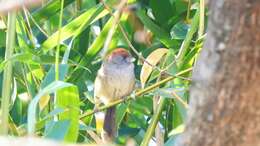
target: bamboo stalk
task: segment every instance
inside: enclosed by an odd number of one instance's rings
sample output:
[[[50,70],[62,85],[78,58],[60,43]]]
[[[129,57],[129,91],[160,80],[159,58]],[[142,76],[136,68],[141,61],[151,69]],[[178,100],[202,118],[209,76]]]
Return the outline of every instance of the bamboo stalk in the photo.
[[[157,109],[155,113],[152,118],[151,122],[146,132],[143,140],[141,144],[141,146],[148,146],[150,140],[154,132],[158,122],[160,118],[160,116],[162,112],[165,101],[165,98],[160,98],[159,105],[158,103]]]
[[[7,61],[7,62],[3,75],[2,93],[1,110],[1,123],[0,134],[3,135],[7,135],[8,133],[8,125],[9,107],[9,103],[11,94],[12,84],[11,85],[12,79],[12,61]],[[11,58],[13,54],[15,42],[15,32],[16,26],[15,28],[16,20],[16,12],[9,12],[8,15],[7,34],[6,43],[5,60],[9,60],[9,58]]]
[[[203,36],[204,30],[205,16],[204,18],[205,14],[205,0],[200,0],[200,17],[199,24],[198,37],[201,38]]]
[[[57,40],[58,44],[56,49],[55,62],[55,80],[58,81],[59,79],[59,64],[60,44],[61,32],[62,22],[63,14],[64,4],[64,0],[61,0],[61,7],[59,19],[59,27]]]

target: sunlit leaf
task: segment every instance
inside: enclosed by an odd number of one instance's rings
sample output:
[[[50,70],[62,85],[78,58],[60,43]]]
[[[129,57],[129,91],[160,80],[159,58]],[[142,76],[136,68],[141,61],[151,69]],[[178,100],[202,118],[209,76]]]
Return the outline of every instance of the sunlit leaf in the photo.
[[[76,142],[78,136],[79,128],[79,114],[80,110],[79,105],[80,107],[79,100],[79,95],[78,90],[76,86],[72,86],[64,88],[62,90],[58,90],[56,98],[57,101],[56,102],[57,107],[62,108],[66,111],[65,112],[60,114],[59,116],[59,120],[70,120],[69,129],[65,136],[65,141],[74,142]]]
[[[169,136],[173,136],[179,134],[183,132],[185,128],[184,124],[180,125],[171,131],[168,135]]]
[[[27,117],[28,122],[27,125],[28,123],[27,129],[28,127],[28,133],[32,135],[35,131],[35,126],[37,120],[36,116],[37,118],[37,106],[41,97],[47,94],[53,93],[54,92],[60,89],[71,86],[73,85],[71,84],[59,81],[55,81],[44,88],[36,95],[30,103],[29,105],[28,112],[28,119]]]
[[[151,65],[155,66],[168,51],[169,50],[164,48],[160,48],[158,49],[157,49],[150,54],[146,59],[147,62],[149,62],[149,64],[145,63],[144,64],[142,67],[142,69],[140,75],[140,79],[142,87],[143,89],[144,87],[146,82],[150,75],[153,70],[153,67]]]
[[[72,21],[68,24],[63,27],[62,27],[61,31],[60,40],[63,41],[78,33],[77,29],[82,29],[81,25],[84,25],[84,28],[95,21],[99,18],[104,16],[108,13],[107,12],[102,5],[98,5],[90,9]],[[54,47],[58,44],[57,39],[59,34],[58,31],[55,33],[46,40],[42,45],[45,51],[46,50],[52,49]]]
[[[48,103],[50,99],[50,96],[49,95],[45,95],[41,97],[39,103],[39,107],[41,111]]]

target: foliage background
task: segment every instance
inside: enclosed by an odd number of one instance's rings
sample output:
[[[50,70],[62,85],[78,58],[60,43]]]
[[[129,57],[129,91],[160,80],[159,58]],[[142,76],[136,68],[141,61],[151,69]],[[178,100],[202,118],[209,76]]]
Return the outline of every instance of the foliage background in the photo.
[[[23,8],[15,17],[15,25],[14,30],[16,34],[14,52],[9,58],[5,59],[5,55],[8,51],[7,43],[8,31],[7,16],[0,16],[0,57],[1,63],[0,68],[1,74],[2,96],[4,91],[11,91],[11,98],[8,104],[9,135],[22,136],[29,134],[35,134],[42,137],[63,141],[76,142],[85,142],[90,143],[95,141],[95,120],[93,114],[93,83],[97,71],[101,64],[102,51],[112,50],[117,47],[127,48],[135,58],[137,87],[135,100],[130,99],[118,105],[116,119],[119,131],[116,143],[125,144],[129,139],[133,139],[138,145],[157,144],[161,141],[166,145],[172,145],[177,135],[183,131],[189,99],[189,89],[192,67],[202,46],[204,34],[204,0],[165,0],[161,1],[151,0],[127,0],[127,7],[120,9],[116,0],[99,1],[93,0],[45,0],[39,7],[31,9]],[[7,86],[3,82],[3,71],[7,69],[8,63],[12,64],[14,70],[10,73],[12,86]],[[111,42],[108,35],[113,35]],[[154,128],[159,123],[159,128]],[[3,100],[1,100],[3,112]],[[157,134],[153,135],[155,130]]]

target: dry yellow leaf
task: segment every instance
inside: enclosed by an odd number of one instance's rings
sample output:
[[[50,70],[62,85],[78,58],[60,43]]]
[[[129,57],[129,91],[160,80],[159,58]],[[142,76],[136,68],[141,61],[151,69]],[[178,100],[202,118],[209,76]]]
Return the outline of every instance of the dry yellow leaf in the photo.
[[[140,77],[142,88],[144,88],[145,84],[153,70],[153,67],[151,66],[152,65],[154,66],[158,63],[161,59],[168,51],[168,49],[164,48],[159,48],[157,49],[150,54],[149,55],[146,59],[147,62],[149,62],[151,65],[149,65],[150,64],[144,63],[144,65],[142,67],[141,74],[140,72]]]
[[[42,96],[39,101],[39,107],[41,111],[48,103],[50,99],[50,97],[47,93],[47,95]]]

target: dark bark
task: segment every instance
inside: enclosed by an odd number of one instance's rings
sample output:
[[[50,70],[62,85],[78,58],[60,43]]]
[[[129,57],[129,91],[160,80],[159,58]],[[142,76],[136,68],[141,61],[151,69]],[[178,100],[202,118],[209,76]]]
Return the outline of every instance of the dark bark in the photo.
[[[194,70],[193,77],[193,83],[190,94],[191,98],[186,130],[183,135],[179,137],[176,145],[181,146],[260,146],[260,0],[212,0],[210,3],[210,17],[209,21],[206,41],[203,49]]]

